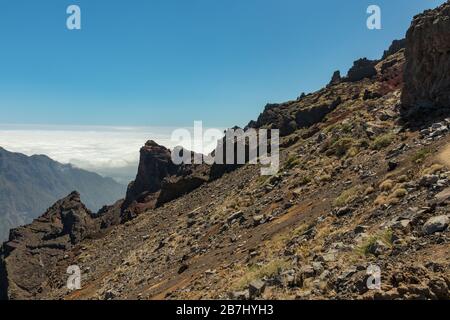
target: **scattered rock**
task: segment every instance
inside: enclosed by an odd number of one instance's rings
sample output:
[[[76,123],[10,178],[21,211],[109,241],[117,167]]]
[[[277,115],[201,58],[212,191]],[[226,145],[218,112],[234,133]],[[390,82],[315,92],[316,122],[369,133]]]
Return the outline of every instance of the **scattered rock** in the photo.
[[[354,232],[356,234],[360,234],[366,232],[369,228],[368,226],[360,225],[359,225],[355,227]]]
[[[448,216],[446,215],[440,215],[442,216],[437,216],[429,219],[424,225],[423,228],[423,232],[428,235],[435,234],[433,233],[444,231],[448,226],[450,221]]]
[[[180,267],[178,271],[178,274],[182,274],[183,273],[189,268],[188,264],[184,263],[180,266]]]
[[[235,220],[238,220],[243,218],[243,213],[242,211],[238,211],[234,213],[233,213],[228,217],[227,222],[230,223]]]
[[[420,186],[425,187],[429,187],[433,185],[434,184],[436,184],[439,179],[439,176],[435,175],[424,175],[419,182]]]
[[[112,290],[107,290],[104,295],[104,300],[112,300],[116,298],[116,293]]]
[[[230,298],[233,300],[248,300],[250,299],[250,295],[249,290],[245,290],[241,291],[237,291],[233,292],[230,294]]]
[[[388,164],[388,172],[394,171],[398,166],[398,162],[394,161],[389,161]]]
[[[316,273],[312,265],[306,265],[302,267],[301,268],[299,272],[299,273],[303,281],[304,280],[313,277],[314,277],[315,273]]]
[[[254,280],[249,284],[249,288],[248,288],[250,296],[250,299],[253,299],[259,297],[264,293],[266,286],[265,282],[261,280]]]
[[[435,200],[439,203],[443,203],[449,200],[450,200],[450,187],[448,188],[439,193],[435,196]]]
[[[335,214],[337,217],[341,217],[352,213],[353,211],[354,210],[350,207],[347,206],[340,208],[336,210]]]
[[[264,215],[257,215],[253,216],[253,222],[254,226],[257,226],[263,223],[264,219]]]

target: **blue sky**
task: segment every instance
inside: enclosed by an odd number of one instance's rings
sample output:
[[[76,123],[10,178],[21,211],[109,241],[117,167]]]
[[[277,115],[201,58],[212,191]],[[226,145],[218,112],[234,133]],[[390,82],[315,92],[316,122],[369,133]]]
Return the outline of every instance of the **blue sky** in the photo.
[[[255,119],[267,102],[280,102],[295,98],[301,93],[317,90],[328,82],[334,70],[339,69],[345,74],[354,59],[361,57],[378,58],[393,39],[402,37],[410,24],[413,15],[444,2],[443,0],[350,0],[342,1],[258,0],[88,0],[54,0],[0,0],[0,123],[80,125],[173,126],[192,125],[194,120],[203,120],[206,126],[220,126],[245,125],[250,119]],[[82,31],[70,31],[66,29],[66,7],[71,4],[80,5],[82,12]],[[383,30],[371,31],[366,28],[366,9],[371,3],[381,6]]]

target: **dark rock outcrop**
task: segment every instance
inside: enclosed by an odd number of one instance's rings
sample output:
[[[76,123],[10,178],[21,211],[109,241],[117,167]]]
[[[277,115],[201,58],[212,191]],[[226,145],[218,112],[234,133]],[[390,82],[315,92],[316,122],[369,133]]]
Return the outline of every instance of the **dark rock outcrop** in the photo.
[[[36,299],[46,290],[63,286],[64,275],[68,266],[64,259],[65,253],[84,239],[94,236],[101,229],[102,216],[95,217],[80,200],[80,194],[74,192],[56,203],[43,215],[29,225],[11,230],[9,241],[3,244],[0,257],[0,297],[10,299]],[[52,279],[59,279],[54,283]]]
[[[156,207],[182,196],[194,190],[199,187],[203,184],[208,181],[208,178],[202,175],[197,175],[194,174],[183,177],[170,177],[165,179],[162,183],[161,190],[157,199]]]
[[[160,145],[153,141],[148,141],[140,151],[140,160],[138,170],[135,181],[131,182],[128,188],[126,198],[122,205],[122,221],[126,221],[131,219],[148,209],[152,209],[162,205],[185,194],[190,192],[209,180],[209,166],[201,164],[177,164],[173,163],[170,150]],[[194,157],[194,153],[183,149],[182,153],[186,152],[190,153],[191,161]]]
[[[322,104],[303,109],[297,112],[296,117],[296,124],[298,128],[304,128],[309,127],[317,123],[322,121],[326,116],[328,114],[332,111],[338,106],[342,103],[342,99],[339,97],[330,103]]]
[[[402,103],[405,108],[441,108],[445,107],[450,108],[450,1],[433,10],[427,10],[422,14],[415,17],[407,33],[406,40],[406,63],[404,75],[404,85],[402,97]]]
[[[137,175],[135,180],[129,184],[126,197],[124,204],[124,208],[128,206],[134,201],[137,200],[145,194],[160,191],[163,179],[168,176],[176,174],[180,167],[172,163],[170,150],[160,145],[153,141],[147,141],[144,147],[141,148],[140,153],[140,158]]]
[[[406,47],[406,39],[404,38],[405,39],[395,40],[394,40],[388,49],[384,51],[382,59],[383,60],[392,55],[398,52]]]
[[[342,79],[341,80],[341,75],[339,70],[337,71],[335,71],[332,76],[331,80],[328,85],[329,86],[340,83]]]
[[[370,78],[374,77],[377,73],[375,67],[378,62],[378,61],[369,60],[366,58],[361,58],[363,59],[356,60],[353,64],[353,65],[349,70],[346,79],[346,81],[352,82],[356,82],[364,79],[365,78]]]
[[[292,133],[297,129],[294,117],[285,112],[285,105],[275,104],[267,104],[255,123],[252,123],[252,128],[257,128],[268,127],[270,124],[270,128],[279,129],[282,136],[288,135]]]
[[[248,143],[248,139],[243,140],[234,137],[234,135],[232,139],[228,137],[225,132],[225,137],[217,142],[218,144],[212,154],[216,159],[215,163],[211,167],[209,177],[210,175],[210,180],[220,179],[224,174],[229,173],[237,169],[243,165],[238,163],[239,162],[237,157],[238,147],[238,143],[243,143],[245,150],[245,163],[249,162],[250,147]],[[227,144],[232,144],[234,152],[233,163],[227,163]],[[220,151],[222,155],[222,159],[219,161],[219,157],[218,152]],[[230,129],[235,130],[240,128]],[[255,126],[258,127],[258,125]]]

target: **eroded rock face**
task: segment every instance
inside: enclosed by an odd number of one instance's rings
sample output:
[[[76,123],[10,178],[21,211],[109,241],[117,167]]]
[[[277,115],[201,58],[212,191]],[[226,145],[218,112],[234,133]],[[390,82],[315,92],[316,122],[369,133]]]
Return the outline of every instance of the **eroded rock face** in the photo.
[[[406,42],[406,63],[404,77],[404,86],[402,98],[402,102],[405,107],[436,107],[440,108],[445,107],[450,108],[450,2],[446,2],[445,4],[433,10],[427,10],[422,14],[415,17],[410,28],[407,33]]]
[[[157,200],[156,206],[158,206],[173,200],[182,196],[194,190],[202,185],[208,181],[207,177],[200,175],[189,175],[185,177],[172,177],[168,178],[163,181],[162,187]]]
[[[101,226],[101,215],[96,219],[80,200],[80,196],[76,191],[54,204],[46,213],[29,225],[11,230],[9,241],[3,245],[0,258],[0,298],[17,299],[30,299],[39,298],[40,294],[55,287],[59,288],[64,285],[65,273],[67,266],[62,262],[66,251],[82,241],[98,232]]]
[[[209,167],[206,165],[184,164],[173,164],[171,156],[171,151],[153,141],[149,141],[141,148],[138,172],[135,181],[131,182],[128,188],[126,198],[122,206],[121,221],[127,221],[144,212],[149,209],[153,209],[165,203],[185,194],[190,192],[209,180]],[[195,158],[193,153],[187,150],[181,151],[190,153],[191,159]]]
[[[249,123],[248,127],[255,128],[259,128],[271,125],[271,127],[275,129],[279,129],[282,136],[288,135],[292,133],[297,129],[294,117],[286,112],[287,105],[279,104],[267,104],[265,107],[263,112],[261,113],[256,122]]]
[[[148,141],[140,151],[140,160],[138,170],[135,181],[131,182],[128,188],[124,206],[130,205],[133,201],[137,200],[145,193],[153,193],[160,190],[163,179],[168,176],[175,174],[179,167],[172,163],[170,150],[160,145],[153,141]]]
[[[392,55],[405,48],[406,44],[406,39],[402,39],[398,40],[394,40],[388,49],[389,50],[385,50],[383,55],[382,60],[383,60]]]
[[[312,106],[308,108],[303,109],[297,112],[296,117],[296,124],[298,128],[304,128],[309,127],[317,123],[322,121],[326,116],[338,106],[342,103],[342,99],[339,97],[333,101],[328,103]]]

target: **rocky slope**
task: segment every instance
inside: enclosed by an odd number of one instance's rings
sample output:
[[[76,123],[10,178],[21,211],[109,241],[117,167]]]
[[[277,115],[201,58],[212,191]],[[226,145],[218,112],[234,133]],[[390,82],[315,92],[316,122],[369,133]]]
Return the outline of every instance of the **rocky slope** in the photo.
[[[10,229],[30,222],[37,217],[56,201],[74,190],[78,190],[81,194],[83,200],[90,209],[97,211],[104,205],[113,203],[124,196],[125,187],[108,178],[104,178],[99,175],[56,162],[45,156],[38,155],[29,157],[22,154],[9,152],[4,149],[0,148],[0,240],[3,241],[7,239]]]
[[[417,66],[409,62],[423,59],[429,45],[425,39],[416,43],[416,28],[425,28],[431,39],[448,30],[448,1],[444,6],[416,17],[405,41],[395,42],[379,61],[358,60],[344,78],[336,72],[327,88],[286,103],[267,106],[257,121],[249,122],[249,128],[282,128],[280,173],[264,178],[256,164],[232,167],[176,166],[170,161],[168,150],[149,141],[141,151],[141,163],[136,180],[129,188],[126,200],[95,215],[87,213],[75,194],[58,203],[34,223],[13,233],[12,240],[4,245],[0,267],[0,290],[4,298],[63,299],[319,299],[450,299],[450,239],[449,228],[450,200],[450,114],[442,103],[445,99],[445,86],[426,98],[438,112],[433,113],[423,104],[411,105],[401,101],[422,101],[423,91],[413,89],[414,83],[427,80],[430,87],[441,88],[443,76],[450,74],[448,60],[437,60],[433,70],[440,78],[415,71]],[[82,289],[70,292],[65,286],[66,267],[77,264],[82,269]],[[374,290],[367,287],[368,270],[371,266],[380,271],[380,288]],[[64,217],[68,207],[73,207],[74,224],[64,227]],[[415,23],[437,17],[436,24]],[[173,190],[178,192],[167,197],[162,195]],[[27,271],[27,283],[20,277]],[[417,51],[408,51],[410,46],[417,46]],[[63,245],[54,248],[53,241]]]

